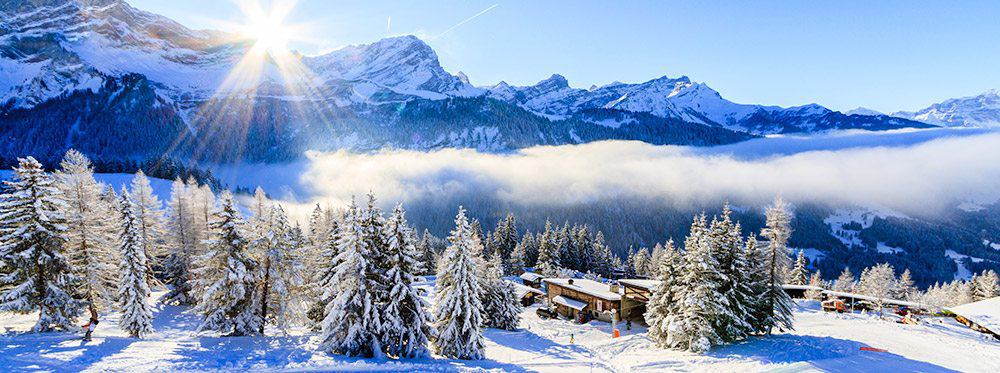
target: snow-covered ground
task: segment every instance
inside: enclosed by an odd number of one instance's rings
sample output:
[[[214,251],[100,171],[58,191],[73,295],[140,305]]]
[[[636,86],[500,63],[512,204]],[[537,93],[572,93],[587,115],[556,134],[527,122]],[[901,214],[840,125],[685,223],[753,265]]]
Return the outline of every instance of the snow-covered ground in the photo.
[[[611,324],[596,321],[581,325],[561,320],[542,320],[535,315],[536,306],[524,310],[520,330],[511,332],[491,329],[486,330],[486,361],[432,359],[376,361],[332,355],[316,351],[318,339],[315,333],[299,330],[285,336],[221,338],[211,334],[198,335],[195,331],[200,319],[181,307],[156,305],[153,336],[140,340],[128,338],[116,328],[117,315],[108,315],[98,328],[92,342],[81,342],[80,335],[71,333],[26,334],[35,319],[26,315],[0,314],[0,366],[6,371],[199,371],[210,370],[375,371],[540,371],[544,372],[635,371],[924,371],[1000,372],[1000,342],[944,318],[928,318],[920,325],[903,325],[858,314],[840,315],[821,312],[816,302],[806,301],[795,308],[796,330],[767,337],[756,337],[742,343],[716,348],[704,356],[656,348],[646,336],[644,328],[635,326],[617,339],[611,338]],[[859,349],[866,346],[885,349],[889,352],[870,352]],[[419,286],[432,291],[430,282]]]

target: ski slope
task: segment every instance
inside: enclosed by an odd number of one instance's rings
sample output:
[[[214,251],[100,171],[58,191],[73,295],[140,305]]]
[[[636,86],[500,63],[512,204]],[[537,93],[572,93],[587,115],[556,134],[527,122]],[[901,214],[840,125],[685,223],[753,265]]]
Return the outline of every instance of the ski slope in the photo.
[[[597,322],[580,325],[561,320],[541,320],[534,314],[537,306],[524,309],[520,330],[511,332],[491,329],[486,330],[486,361],[461,361],[432,358],[411,360],[370,360],[332,355],[316,351],[318,334],[302,329],[280,337],[272,330],[267,337],[219,337],[211,333],[199,334],[195,331],[201,319],[180,307],[155,304],[154,334],[143,340],[131,339],[116,328],[117,314],[104,316],[91,342],[84,342],[75,333],[24,334],[34,323],[33,315],[0,314],[0,367],[7,371],[99,372],[291,370],[346,371],[529,371],[552,372],[701,371],[851,371],[1000,372],[1000,342],[961,326],[951,319],[929,318],[920,325],[902,325],[861,314],[845,315],[828,314],[820,311],[817,302],[805,301],[795,308],[796,331],[755,338],[739,344],[715,348],[704,356],[656,348],[637,325],[632,331],[623,330],[622,338],[612,340],[610,324]],[[882,348],[889,352],[864,352],[861,347]]]

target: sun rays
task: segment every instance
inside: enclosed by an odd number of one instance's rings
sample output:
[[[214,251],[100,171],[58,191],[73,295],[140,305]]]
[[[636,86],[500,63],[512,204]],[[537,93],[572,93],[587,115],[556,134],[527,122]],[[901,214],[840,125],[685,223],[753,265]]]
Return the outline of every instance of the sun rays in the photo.
[[[265,7],[260,0],[234,0],[243,15],[241,22],[229,24],[227,28],[236,31],[241,53],[233,56],[231,66],[214,92],[200,103],[196,114],[190,117],[192,133],[176,141],[176,146],[193,146],[194,157],[204,161],[241,160],[247,148],[264,144],[254,143],[254,123],[273,127],[303,123],[290,123],[296,120],[309,120],[319,122],[312,124],[329,126],[326,104],[320,91],[321,80],[302,60],[303,56],[292,49],[293,43],[307,40],[305,26],[287,22],[296,4],[295,0],[274,0]],[[271,115],[269,107],[275,101],[293,102],[294,117]],[[218,148],[225,143],[238,144],[229,148]],[[239,138],[238,142],[219,140]]]

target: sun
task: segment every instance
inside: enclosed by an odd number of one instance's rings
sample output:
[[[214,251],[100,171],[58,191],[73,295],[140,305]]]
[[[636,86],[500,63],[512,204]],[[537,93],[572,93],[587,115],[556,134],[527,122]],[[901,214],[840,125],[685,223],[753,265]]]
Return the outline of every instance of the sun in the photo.
[[[289,44],[295,37],[292,27],[284,22],[292,6],[272,6],[269,10],[265,10],[258,2],[244,2],[242,7],[247,21],[241,28],[241,34],[253,42],[252,52],[259,55],[269,55],[273,57],[281,57],[290,54]]]

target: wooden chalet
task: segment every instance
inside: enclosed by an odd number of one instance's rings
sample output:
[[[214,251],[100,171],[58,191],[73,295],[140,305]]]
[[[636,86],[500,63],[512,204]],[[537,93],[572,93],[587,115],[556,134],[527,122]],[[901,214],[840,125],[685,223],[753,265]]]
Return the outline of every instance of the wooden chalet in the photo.
[[[617,284],[608,284],[586,279],[568,279],[564,278],[556,279],[547,278],[543,280],[546,286],[548,302],[558,314],[580,322],[584,322],[589,319],[596,319],[604,321],[611,321],[611,316],[614,312],[620,319],[621,305],[621,297]]]
[[[1000,297],[995,297],[971,303],[949,308],[948,310],[956,315],[956,320],[961,323],[977,331],[992,335],[995,339],[1000,339]]]
[[[540,274],[529,272],[523,272],[519,277],[524,285],[537,289],[541,289],[542,285],[542,281],[545,277]]]
[[[516,294],[522,305],[526,307],[531,305],[535,303],[538,299],[544,298],[545,294],[544,292],[538,289],[524,285],[519,284],[511,282],[515,289]]]

